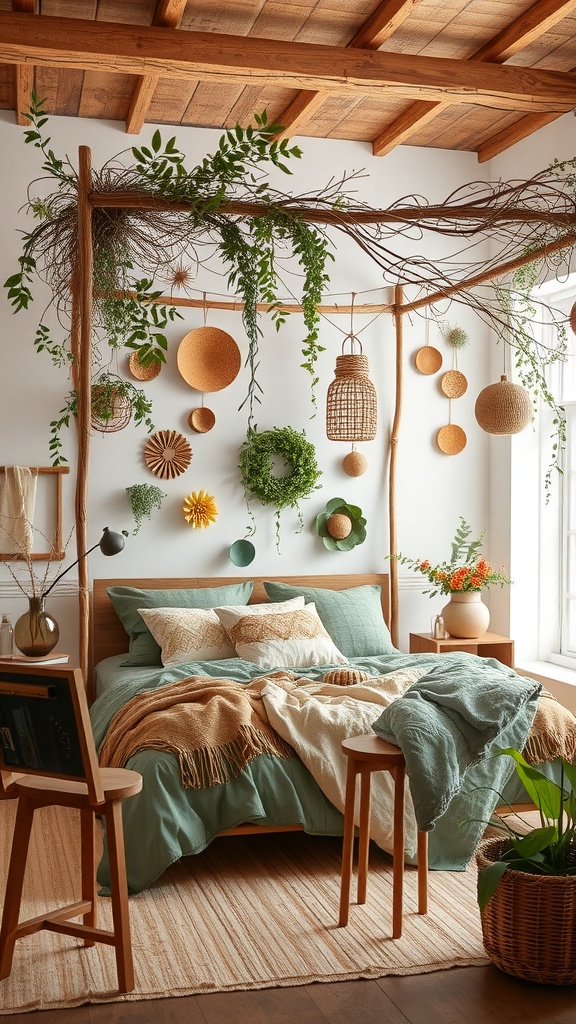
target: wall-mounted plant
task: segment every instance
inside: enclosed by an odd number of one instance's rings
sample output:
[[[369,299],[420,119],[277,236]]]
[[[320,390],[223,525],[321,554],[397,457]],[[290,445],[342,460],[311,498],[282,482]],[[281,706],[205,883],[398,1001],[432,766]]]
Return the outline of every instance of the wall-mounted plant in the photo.
[[[457,325],[453,327],[448,324],[445,324],[442,331],[442,336],[445,343],[454,350],[460,350],[466,346],[469,341],[469,337],[465,330]]]
[[[256,497],[263,505],[273,505],[276,522],[276,543],[279,551],[280,512],[287,507],[293,508],[297,511],[300,533],[304,524],[299,502],[311,496],[314,490],[319,488],[318,480],[322,473],[318,467],[314,445],[301,433],[290,427],[284,427],[258,432],[256,428],[250,431],[240,450],[240,470],[248,508],[250,496]],[[284,473],[278,471],[278,463],[283,463]],[[251,528],[249,536],[255,531]]]
[[[126,488],[130,503],[133,516],[136,524],[133,533],[135,536],[139,531],[144,519],[150,519],[154,509],[160,510],[164,499],[168,496],[156,485],[144,483],[145,484],[135,484]]]

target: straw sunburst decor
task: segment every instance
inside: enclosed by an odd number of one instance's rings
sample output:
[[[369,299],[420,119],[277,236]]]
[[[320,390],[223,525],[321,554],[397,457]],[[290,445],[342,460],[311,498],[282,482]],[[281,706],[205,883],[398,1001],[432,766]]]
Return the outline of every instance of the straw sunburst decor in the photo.
[[[192,458],[192,450],[190,445],[184,437],[176,431],[162,430],[151,436],[146,445],[144,455],[145,463],[151,472],[163,479],[173,478],[182,474],[188,467]]]

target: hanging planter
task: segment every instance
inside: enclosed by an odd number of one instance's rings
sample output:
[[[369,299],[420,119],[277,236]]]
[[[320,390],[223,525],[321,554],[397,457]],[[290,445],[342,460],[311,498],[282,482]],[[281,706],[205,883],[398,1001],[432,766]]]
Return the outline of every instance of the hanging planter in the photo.
[[[524,429],[532,419],[533,410],[529,393],[525,388],[508,381],[506,375],[503,374],[499,383],[492,384],[481,391],[476,401],[475,408],[476,419],[481,428],[488,433],[498,435],[510,435],[518,433]]]
[[[342,348],[350,341],[352,353],[339,355],[336,360],[335,379],[330,385],[327,393],[326,432],[328,439],[340,441],[365,441],[375,439],[377,426],[377,397],[376,390],[369,377],[368,359],[362,352],[361,342],[351,333],[344,341]],[[359,345],[360,353],[354,353],[354,345]]]

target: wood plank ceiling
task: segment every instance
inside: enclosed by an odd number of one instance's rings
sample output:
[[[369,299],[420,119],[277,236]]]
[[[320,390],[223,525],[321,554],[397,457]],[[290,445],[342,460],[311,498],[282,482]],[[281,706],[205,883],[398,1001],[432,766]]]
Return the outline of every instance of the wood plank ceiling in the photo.
[[[33,86],[49,114],[120,120],[129,134],[138,134],[146,122],[220,128],[249,121],[261,110],[286,127],[284,134],[370,142],[375,155],[383,156],[400,144],[475,152],[483,162],[576,106],[576,0],[389,0],[209,0],[0,0],[0,109],[11,110],[22,124]]]

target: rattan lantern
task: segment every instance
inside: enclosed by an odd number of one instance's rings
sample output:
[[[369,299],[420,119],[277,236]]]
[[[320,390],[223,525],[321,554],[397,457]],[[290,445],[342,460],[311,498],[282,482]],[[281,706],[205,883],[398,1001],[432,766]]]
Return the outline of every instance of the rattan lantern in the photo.
[[[369,368],[367,356],[363,355],[361,345],[354,335],[348,335],[343,344],[343,350],[347,340],[351,342],[352,352],[338,356],[336,360],[335,378],[329,386],[327,394],[326,425],[327,437],[332,440],[343,441],[365,441],[375,439],[377,426],[377,397],[376,390],[369,377]],[[360,353],[353,352],[355,344],[359,346]]]
[[[477,422],[483,430],[491,434],[500,435],[509,435],[518,433],[526,427],[532,418],[532,404],[529,393],[526,389],[507,380],[507,376],[503,374],[499,383],[492,384],[481,391],[477,398],[475,405],[475,414]]]

